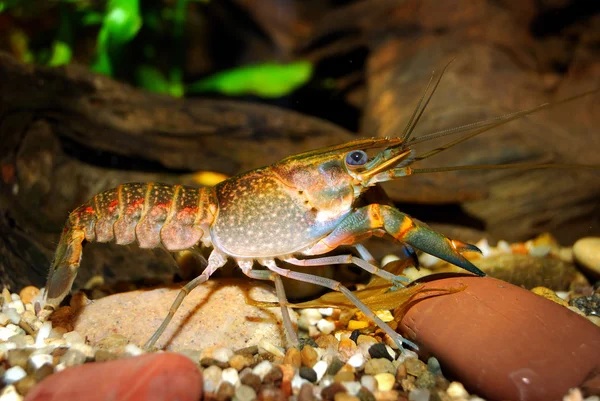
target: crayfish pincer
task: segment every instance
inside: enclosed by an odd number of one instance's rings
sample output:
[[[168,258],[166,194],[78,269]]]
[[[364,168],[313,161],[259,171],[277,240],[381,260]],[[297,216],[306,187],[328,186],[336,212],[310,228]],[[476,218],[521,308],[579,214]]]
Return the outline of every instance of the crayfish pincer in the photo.
[[[245,275],[254,279],[275,281],[279,302],[286,303],[280,276],[323,286],[342,293],[359,309],[389,335],[401,348],[403,343],[415,347],[411,342],[403,338],[379,318],[358,298],[338,281],[309,274],[292,271],[278,266],[278,260],[300,266],[314,266],[351,263],[373,274],[398,284],[406,280],[377,267],[373,258],[360,242],[371,236],[388,236],[400,245],[417,248],[480,276],[485,274],[461,254],[466,251],[479,251],[475,246],[451,239],[430,229],[393,207],[381,204],[359,205],[358,199],[371,185],[419,173],[473,168],[464,166],[434,169],[417,169],[410,167],[416,162],[434,155],[460,142],[499,125],[550,106],[546,104],[491,120],[415,138],[409,138],[439,82],[439,77],[431,93],[423,104],[424,95],[401,137],[364,139],[290,156],[272,165],[250,171],[228,179],[208,189],[156,183],[127,183],[98,194],[70,214],[63,231],[49,273],[41,319],[47,318],[69,292],[80,264],[83,241],[114,242],[125,245],[137,241],[141,248],[163,247],[170,251],[184,250],[200,244],[212,248],[207,265],[201,274],[184,286],[176,298],[163,322],[146,344],[146,348],[152,348],[169,323],[185,296],[197,286],[205,281],[230,258],[234,259]],[[441,136],[469,130],[475,130],[448,144],[421,155],[416,155],[411,145]],[[356,247],[361,257],[351,255],[321,256],[343,245]],[[507,165],[499,168],[546,168],[550,165]],[[559,104],[597,91],[591,91],[552,104]],[[255,261],[267,269],[255,269]]]

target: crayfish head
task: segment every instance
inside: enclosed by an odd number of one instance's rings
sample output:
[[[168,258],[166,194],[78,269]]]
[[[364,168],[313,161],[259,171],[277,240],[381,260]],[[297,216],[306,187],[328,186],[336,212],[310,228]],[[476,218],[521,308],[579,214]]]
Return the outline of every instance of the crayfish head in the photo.
[[[411,150],[402,147],[402,142],[397,138],[375,138],[371,139],[360,140],[291,156],[270,167],[271,171],[276,174],[284,185],[298,192],[304,201],[315,209],[323,212],[327,211],[331,216],[343,214],[351,209],[356,198],[369,187],[379,182],[394,179],[397,174],[398,169],[410,163]],[[370,159],[366,151],[372,148],[386,148]]]

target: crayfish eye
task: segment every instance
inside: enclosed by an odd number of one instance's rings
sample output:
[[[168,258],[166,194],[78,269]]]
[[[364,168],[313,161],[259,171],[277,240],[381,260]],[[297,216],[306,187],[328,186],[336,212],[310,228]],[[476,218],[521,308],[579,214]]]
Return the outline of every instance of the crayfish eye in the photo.
[[[350,167],[358,167],[362,166],[367,163],[368,159],[368,155],[364,151],[360,150],[356,150],[347,154],[345,160],[346,164]]]

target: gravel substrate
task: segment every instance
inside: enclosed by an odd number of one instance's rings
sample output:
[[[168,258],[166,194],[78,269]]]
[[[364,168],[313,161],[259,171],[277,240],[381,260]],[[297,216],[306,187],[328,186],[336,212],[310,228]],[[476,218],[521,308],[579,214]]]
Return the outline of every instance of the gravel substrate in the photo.
[[[304,309],[299,311],[298,326],[304,337],[300,346],[285,350],[263,341],[253,346],[238,350],[223,348],[180,351],[198,365],[203,372],[204,400],[287,400],[307,401],[314,399],[341,401],[376,401],[399,400],[422,401],[435,400],[445,401],[482,400],[467,392],[462,384],[445,378],[438,362],[434,357],[422,362],[410,349],[401,353],[383,332],[370,324],[362,316],[331,308],[318,309]],[[4,289],[0,297],[0,375],[2,382],[0,401],[20,401],[40,381],[52,374],[76,365],[137,356],[145,352],[136,345],[130,344],[124,336],[110,335],[92,347],[79,333],[60,326],[53,327],[51,322],[41,322],[36,316],[34,304],[41,291],[34,287],[26,287],[17,294]],[[598,303],[598,294],[571,300],[571,308],[584,310],[594,318]],[[564,398],[568,401],[583,400],[581,392],[575,388]],[[388,311],[377,314],[393,327],[396,323]],[[588,397],[585,401],[600,401],[599,397]]]

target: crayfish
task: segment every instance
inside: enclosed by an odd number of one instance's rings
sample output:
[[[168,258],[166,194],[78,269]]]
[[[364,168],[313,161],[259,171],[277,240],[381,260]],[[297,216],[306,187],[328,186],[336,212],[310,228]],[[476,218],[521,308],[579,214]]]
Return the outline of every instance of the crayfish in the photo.
[[[427,99],[427,88],[403,134],[399,137],[364,139],[290,156],[272,165],[256,169],[230,178],[208,189],[156,183],[127,183],[98,194],[70,214],[63,231],[51,266],[46,288],[45,304],[39,316],[46,319],[70,291],[80,263],[84,241],[113,242],[124,245],[137,241],[141,248],[163,247],[170,251],[184,250],[200,244],[212,248],[207,264],[202,273],[182,288],[161,325],[147,343],[146,348],[153,347],[187,294],[206,280],[230,258],[234,259],[245,275],[254,279],[275,281],[279,302],[286,300],[280,276],[323,286],[342,293],[360,310],[380,327],[402,348],[403,343],[416,348],[415,344],[405,339],[384,322],[347,288],[337,281],[310,274],[297,272],[280,267],[278,260],[299,266],[315,266],[350,263],[400,286],[405,279],[380,268],[361,242],[371,236],[386,236],[403,246],[415,248],[449,262],[479,276],[486,275],[461,254],[466,251],[479,251],[477,247],[442,235],[391,206],[383,204],[358,205],[359,197],[371,186],[417,173],[448,170],[469,169],[474,166],[463,166],[438,169],[414,169],[413,164],[494,127],[550,106],[546,104],[499,118],[416,138],[409,138],[440,81],[441,74]],[[476,130],[428,153],[416,155],[412,145],[426,140],[468,130]],[[321,256],[343,245],[356,247],[360,257],[351,255]],[[546,168],[554,165],[504,165],[497,168]],[[555,105],[595,92],[591,91],[551,104]],[[366,151],[380,149],[371,157]],[[255,269],[255,262],[267,269]]]

